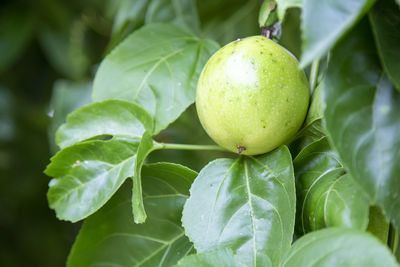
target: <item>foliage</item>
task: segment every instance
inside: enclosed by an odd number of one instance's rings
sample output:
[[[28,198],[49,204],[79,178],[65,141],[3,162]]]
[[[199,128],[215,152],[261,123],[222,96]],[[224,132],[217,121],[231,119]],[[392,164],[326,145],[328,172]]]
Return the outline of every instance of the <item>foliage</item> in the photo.
[[[398,49],[400,38],[400,3],[394,0],[330,1],[305,0],[225,1],[165,0],[73,1],[68,5],[61,1],[42,0],[35,8],[43,12],[17,11],[18,5],[9,4],[0,20],[1,38],[0,73],[5,77],[24,49],[35,40],[55,72],[64,79],[55,81],[50,107],[51,123],[48,130],[53,156],[44,173],[51,178],[47,195],[48,203],[59,219],[74,222],[85,220],[68,258],[67,266],[307,266],[399,266],[400,250],[398,246],[400,223],[400,53]],[[235,39],[257,34],[261,27],[273,25],[281,29],[282,37],[275,35],[276,40],[298,57],[310,80],[311,102],[303,127],[292,139],[275,150],[264,155],[247,156],[228,153],[213,144],[201,128],[193,107],[198,77],[206,62],[219,47]],[[0,85],[0,130],[2,142],[9,143],[15,131],[10,89]],[[85,10],[77,14],[74,9]]]

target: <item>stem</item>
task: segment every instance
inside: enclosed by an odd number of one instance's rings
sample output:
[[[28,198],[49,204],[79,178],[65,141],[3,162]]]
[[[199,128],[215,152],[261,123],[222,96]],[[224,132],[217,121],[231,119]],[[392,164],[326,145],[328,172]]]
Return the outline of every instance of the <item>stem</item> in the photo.
[[[273,38],[273,34],[271,33],[273,33],[275,29],[274,26],[270,26],[266,27],[262,27],[262,31],[261,35],[265,37],[267,37],[267,38],[272,40]]]
[[[318,76],[320,61],[321,60],[317,59],[315,60],[314,60],[311,67],[310,80],[311,93],[312,93],[317,85],[318,81]]]
[[[216,151],[231,152],[224,148],[219,146],[213,145],[198,145],[184,144],[164,143],[159,143],[159,145],[158,149],[167,149],[186,150],[203,150]]]

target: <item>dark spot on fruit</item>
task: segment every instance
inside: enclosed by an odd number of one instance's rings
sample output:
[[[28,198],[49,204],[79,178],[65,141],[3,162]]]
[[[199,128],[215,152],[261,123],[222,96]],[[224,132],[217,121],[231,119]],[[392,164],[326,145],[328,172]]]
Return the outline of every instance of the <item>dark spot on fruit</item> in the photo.
[[[240,154],[247,149],[246,148],[246,147],[238,145],[237,144],[237,149],[239,154]]]
[[[273,64],[274,63],[278,63],[277,62],[275,59],[272,59]]]
[[[271,56],[274,54],[270,53],[268,54]]]
[[[289,102],[289,100],[290,99],[286,98],[286,101]]]
[[[263,54],[263,52],[260,52],[260,54]]]
[[[266,126],[265,125],[262,126],[265,130]]]

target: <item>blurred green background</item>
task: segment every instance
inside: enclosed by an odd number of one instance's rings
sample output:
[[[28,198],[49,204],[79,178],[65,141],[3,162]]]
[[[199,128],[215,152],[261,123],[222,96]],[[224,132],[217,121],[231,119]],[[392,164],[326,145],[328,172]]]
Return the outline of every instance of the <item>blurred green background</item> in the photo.
[[[127,35],[144,24],[154,22],[170,22],[188,27],[201,37],[214,39],[222,45],[236,39],[259,33],[257,18],[260,1],[256,0],[147,0],[64,0],[39,0],[35,1],[3,1],[0,5],[0,266],[64,266],[70,248],[81,225],[57,220],[53,211],[47,207],[46,192],[49,178],[42,174],[51,157],[57,150],[53,140],[56,129],[64,121],[67,114],[76,108],[90,102],[91,81],[102,58]],[[155,138],[160,141],[199,144],[211,143],[199,124],[195,110],[192,105],[177,122]],[[157,151],[152,154],[149,161],[169,161],[184,164],[199,171],[211,159],[225,155],[213,152],[167,151]],[[298,23],[288,23],[281,40],[297,57],[299,52],[299,10],[294,10],[286,17]]]

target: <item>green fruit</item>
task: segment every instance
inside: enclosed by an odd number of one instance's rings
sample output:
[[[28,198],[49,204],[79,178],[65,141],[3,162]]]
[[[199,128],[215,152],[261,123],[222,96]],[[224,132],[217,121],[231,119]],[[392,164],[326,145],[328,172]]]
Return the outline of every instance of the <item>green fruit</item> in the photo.
[[[282,47],[264,36],[254,36],[232,42],[219,50],[209,59],[202,72],[199,79],[196,98],[196,107],[201,123],[208,134],[217,144],[232,151],[248,155],[262,154],[272,150],[291,138],[299,129],[306,115],[309,101],[309,87],[307,79],[303,71],[298,68],[298,62],[295,57]]]

